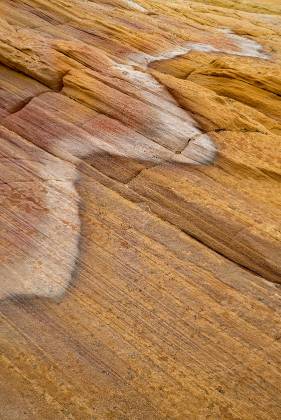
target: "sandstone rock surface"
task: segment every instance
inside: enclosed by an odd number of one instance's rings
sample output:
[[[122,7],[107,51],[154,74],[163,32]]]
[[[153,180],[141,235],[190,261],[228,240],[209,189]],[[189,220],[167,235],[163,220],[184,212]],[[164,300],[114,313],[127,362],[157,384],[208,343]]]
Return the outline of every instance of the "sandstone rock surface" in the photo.
[[[281,318],[281,8],[278,0],[94,0],[4,0],[0,5],[0,373],[0,418],[9,419],[280,419],[281,415]]]

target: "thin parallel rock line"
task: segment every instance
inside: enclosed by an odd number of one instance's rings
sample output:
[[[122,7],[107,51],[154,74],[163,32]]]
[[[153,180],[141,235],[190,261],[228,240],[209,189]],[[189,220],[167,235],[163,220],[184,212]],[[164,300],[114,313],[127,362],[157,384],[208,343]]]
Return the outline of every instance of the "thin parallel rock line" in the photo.
[[[0,357],[6,361],[12,368],[21,377],[32,386],[33,391],[38,394],[42,397],[43,396],[47,393],[49,398],[48,399],[48,404],[51,401],[52,406],[57,410],[59,410],[62,414],[64,410],[62,403],[57,400],[53,395],[40,385],[36,379],[31,379],[29,375],[24,372],[24,370],[17,366],[13,361],[9,359],[6,355],[2,354]],[[75,418],[71,415],[71,419],[75,420]]]
[[[219,305],[219,301],[216,300],[212,295],[208,294],[204,288],[202,290],[202,287],[197,285],[193,280],[190,280],[191,284],[192,287],[201,291],[202,291],[204,295],[213,301],[214,304]],[[130,270],[133,273],[131,274],[135,273],[141,276],[141,272],[136,271],[133,267],[134,266],[127,266],[126,264],[126,268]],[[173,269],[173,272],[177,273],[181,279],[181,280],[185,280],[184,274],[178,272]],[[172,292],[171,297],[172,297],[176,299],[176,300],[182,303],[184,302],[179,299],[179,296],[175,295]],[[249,323],[249,325],[255,328],[257,328],[257,327],[254,323],[250,323],[245,319],[243,318],[245,322]],[[119,260],[119,264],[124,265],[124,263],[122,263],[122,260]],[[237,313],[231,310],[235,316],[238,316]],[[154,264],[157,264],[157,261],[152,260]],[[108,253],[107,249],[102,248],[102,249]],[[149,283],[152,288],[154,288],[153,284]],[[217,279],[218,282],[221,283],[220,279]],[[275,312],[277,312],[272,309],[271,309],[274,314]],[[214,276],[210,275],[209,275],[211,279]],[[239,293],[234,289],[236,292],[239,297]],[[270,340],[273,337],[269,336]],[[88,271],[90,269],[89,265],[88,267]],[[114,255],[110,253],[109,253],[109,255]],[[229,285],[225,285],[226,288]],[[83,263],[83,267],[84,269],[84,265]]]
[[[31,339],[29,335],[25,334],[22,328],[21,329],[17,328],[17,325],[13,322],[12,322],[11,318],[3,314],[2,310],[0,314],[7,324],[11,326],[14,330],[22,336],[26,342],[31,344],[39,353],[43,354],[45,359],[47,359],[53,366],[54,362],[53,358],[50,358],[48,354],[43,348],[39,346],[37,341]],[[66,372],[62,370],[58,364],[56,363],[55,365],[58,371],[62,373],[68,377],[69,380],[70,377]],[[68,381],[68,386],[70,382],[70,385],[73,389],[73,385],[72,383],[71,385],[71,381]],[[90,409],[90,405],[85,407],[89,410]],[[83,400],[83,406],[85,406],[85,402]],[[12,300],[16,300],[16,296],[15,298]]]
[[[245,79],[239,75],[239,72],[235,73],[235,69],[228,68],[226,67],[227,68],[222,68],[214,69],[214,72],[206,74],[203,70],[202,73],[197,70],[193,70],[187,75],[186,79],[188,79],[191,75],[195,74],[196,75],[203,75],[209,77],[221,78],[225,78],[242,82],[248,85],[249,86],[254,87],[265,92],[277,97],[277,98],[281,97],[281,93],[279,93],[273,90],[271,90],[267,87],[263,85],[261,86],[256,86],[255,84],[255,80],[251,81],[253,82],[252,84],[250,80]],[[224,70],[228,71],[228,70],[234,72],[233,77],[231,73],[223,73]],[[216,74],[215,71],[220,72],[218,71],[222,70],[222,74]],[[198,69],[202,68],[204,70],[205,66],[201,65],[202,66]],[[234,130],[228,130],[228,129],[225,131],[236,131]],[[276,117],[276,121],[279,122],[279,121]],[[226,95],[222,94],[224,95],[222,96],[228,96]]]
[[[147,358],[151,361],[152,365],[154,365],[156,366],[158,370],[162,371],[164,375],[165,374],[168,375],[168,376],[173,383],[177,383],[181,388],[183,388],[183,384],[179,382],[172,376],[167,372],[164,371],[161,367],[161,365],[159,365],[152,359],[146,355],[146,359]],[[145,398],[147,399],[147,394],[143,393],[142,393],[137,389],[135,388],[137,392]],[[135,348],[135,350],[139,352],[139,349],[136,347],[130,342],[127,343],[131,344],[129,345]],[[131,386],[131,383],[129,382],[125,382],[128,383],[126,384]],[[197,389],[200,384],[198,381],[197,385]],[[125,337],[123,337],[124,341],[127,342],[125,339]],[[196,394],[194,394],[194,397],[196,397]],[[123,358],[122,360],[124,361]],[[124,379],[123,377],[122,379]],[[150,401],[149,399],[148,401]],[[36,314],[37,316],[37,313]],[[152,406],[153,408],[153,405]]]
[[[21,305],[21,309],[28,314],[32,316],[36,316],[36,319],[39,320],[48,326],[48,328],[53,328],[60,337],[64,343],[71,346],[73,352],[78,350],[78,352],[85,360],[91,361],[96,360],[96,362],[100,362],[100,366],[106,367],[112,374],[116,379],[123,379],[122,377],[112,370],[104,363],[102,363],[101,359],[95,358],[93,353],[89,353],[89,349],[83,347],[80,342],[79,342],[69,335],[69,330],[67,334],[64,334],[64,328],[62,328],[60,323],[59,323],[53,318],[47,315],[46,316],[47,312],[38,312],[30,306],[22,305],[22,299],[17,296],[13,296],[13,301],[17,302]],[[36,341],[30,338],[30,335],[23,333],[22,330],[18,330],[25,338],[29,342],[41,350],[41,348]],[[94,357],[88,358],[89,355]]]
[[[243,270],[244,269],[250,273],[251,273],[261,281],[265,283],[266,286],[270,285],[272,289],[277,283],[272,281],[262,276],[256,272],[237,262],[232,259],[228,258],[227,256],[212,248],[207,245],[196,236],[184,230],[180,227],[169,220],[164,218],[157,212],[150,208],[150,210],[154,216],[158,218],[168,225],[169,225],[186,235],[190,237],[198,243],[211,250],[216,255],[220,255],[226,261],[238,266]],[[156,201],[140,194],[137,190],[132,189],[132,191],[135,191],[139,196],[144,198],[146,203],[151,203],[151,202],[161,209],[165,210],[165,208],[160,206],[160,204]],[[131,188],[128,182],[129,190]],[[125,197],[122,197],[126,200],[128,200]],[[118,195],[120,193],[115,191]],[[131,202],[131,200],[127,201]]]
[[[128,344],[138,352],[141,351],[132,343],[134,342],[128,341],[126,339],[126,335],[130,335],[128,331],[124,331],[128,328],[120,328],[120,338],[125,342]],[[146,354],[146,358],[150,360],[151,363],[159,368],[159,370],[163,371],[165,370],[161,369],[161,365],[158,365],[152,358],[147,355]],[[168,375],[173,382],[175,382],[175,378],[172,376],[171,376],[167,371]],[[99,315],[88,311],[91,315],[93,314],[99,318]],[[113,348],[105,345],[105,346],[113,351]],[[123,324],[127,326],[128,322],[127,324],[124,320]],[[109,328],[113,329],[111,330],[116,332],[116,329],[114,329],[111,327]],[[96,304],[97,303],[101,306],[99,301],[96,301]],[[122,359],[122,361],[125,361],[127,359]],[[180,382],[179,384],[182,386],[182,385]],[[78,300],[82,301],[81,299]],[[133,338],[132,334],[131,337]],[[106,309],[106,307],[103,308]],[[102,318],[99,319],[102,320]]]
[[[122,239],[123,237],[122,235],[117,232],[119,231],[115,229],[113,225],[111,225],[110,222],[106,223],[103,219],[99,220],[98,219],[98,223],[101,227],[106,226],[107,229],[113,230],[117,238]],[[188,264],[192,266],[190,267],[198,268],[201,272],[205,272],[211,278],[216,278],[219,283],[221,283],[222,279],[214,277],[214,274],[209,270],[205,268],[207,267],[198,267],[196,264],[189,261]],[[147,257],[149,261],[150,258],[152,262],[157,264],[157,258],[156,260],[151,256],[144,252],[143,252],[140,247],[140,252]],[[147,237],[151,242],[155,242],[155,240],[144,234],[136,229],[141,235]],[[176,257],[170,249],[164,246],[164,248],[168,250],[170,253],[174,255],[174,259]],[[236,292],[239,297],[240,293],[237,290],[232,287],[232,289]],[[183,267],[184,268],[185,268],[184,263],[183,261],[179,259]],[[170,223],[166,220],[161,220],[167,224],[169,224]],[[259,286],[255,283],[254,282],[253,286],[257,287]],[[232,262],[232,264],[237,266],[236,262]],[[260,279],[260,277],[255,275],[256,279]],[[230,287],[229,284],[224,283],[226,287],[227,286]],[[159,246],[159,242],[156,242],[158,246]],[[131,244],[134,248],[136,246],[132,244]],[[121,265],[122,264],[122,260],[120,260]],[[133,266],[131,266],[131,269],[133,269]],[[254,293],[252,297],[253,299],[254,295]],[[227,261],[226,257],[225,260]],[[188,233],[187,236],[189,236]],[[163,247],[163,245],[160,246]],[[137,246],[136,249],[138,249]],[[203,292],[204,293],[207,291]]]
[[[122,125],[123,124],[128,128],[133,129],[136,133],[145,137],[151,141],[171,152],[175,152],[175,148],[174,146],[170,147],[169,146],[165,141],[161,141],[161,139],[157,140],[154,135],[149,135],[149,133],[145,133],[140,129],[136,127],[134,127],[128,123],[122,121]],[[194,135],[193,135],[188,138],[187,137],[186,143],[181,146],[182,147],[177,147],[176,153],[178,150],[180,151],[184,150],[187,146],[189,142]],[[115,120],[120,122],[120,121],[117,117],[113,117],[111,113],[102,112],[102,115],[104,115]],[[68,94],[67,96],[73,100],[78,102],[79,103],[84,104],[84,102],[80,101],[74,96],[72,96]],[[126,96],[130,96],[124,93],[120,91],[120,92]],[[140,100],[136,98],[136,100],[141,102]],[[79,88],[80,90],[84,90],[80,87]],[[153,107],[150,103],[149,106]],[[199,134],[204,134],[202,133],[196,133]],[[89,107],[91,109],[92,109],[90,105]],[[157,109],[155,106],[155,110]],[[173,114],[170,115],[173,116]]]
[[[280,284],[276,281],[274,281],[266,277],[262,277],[259,273],[246,265],[240,263],[236,260],[230,258],[217,249],[213,248],[205,243],[204,240],[200,239],[199,236],[191,232],[190,230],[184,229],[172,222],[171,220],[163,219],[159,213],[154,210],[152,207],[151,212],[158,216],[160,219],[170,224],[175,227],[183,233],[186,234],[191,237],[202,245],[210,249],[216,254],[231,262],[233,262],[238,266],[246,270],[251,273],[260,278],[260,280],[272,285],[276,284]],[[152,198],[149,198],[148,201],[149,202],[159,207],[159,203]],[[162,207],[163,210],[165,210],[165,207]],[[153,188],[151,191],[154,192]]]
[[[118,303],[118,309],[120,305],[120,304],[119,300]],[[242,362],[237,359],[239,363],[237,364],[240,365],[238,364]],[[108,292],[108,290],[110,289],[106,288],[107,292]],[[147,326],[149,325],[145,323],[146,327]],[[275,386],[271,384],[272,388],[273,387]],[[152,334],[154,330],[151,330]],[[226,350],[220,349],[224,351]],[[233,340],[233,337],[229,337],[232,338]],[[117,308],[117,307],[115,304],[116,308]],[[126,309],[126,307],[123,308]],[[102,296],[104,295],[103,293]],[[109,294],[109,296],[110,296],[110,295]],[[114,296],[115,296],[115,295],[114,294]],[[114,299],[113,300],[114,302]],[[122,303],[121,304],[122,306]],[[114,305],[113,304],[113,306],[114,306]],[[122,314],[122,311],[121,312]],[[126,312],[126,311],[125,310],[125,312]],[[137,321],[137,318],[136,319]],[[143,321],[143,318],[142,319]],[[161,338],[162,338],[162,337],[161,336]],[[235,340],[235,339],[234,338],[234,340]],[[183,339],[183,341],[184,341],[184,340]],[[238,340],[238,342],[239,342],[239,341]],[[167,341],[167,343],[168,343],[168,342]],[[263,360],[263,359],[262,358],[262,360]],[[198,361],[198,360],[197,359],[197,361]]]
[[[112,84],[97,75],[93,77],[108,86],[128,96],[133,98],[158,110],[159,110],[160,105],[152,102],[145,98],[131,92],[126,92],[123,88],[116,86],[113,82]],[[186,112],[184,108],[173,100],[168,100],[170,99],[164,97],[158,93],[152,90],[145,88],[141,89],[140,87],[139,92],[145,91],[156,97],[165,101],[169,104],[174,106]],[[182,115],[179,115],[166,108],[164,104],[160,107],[164,112],[179,119],[182,122],[186,121]],[[115,77],[110,76],[110,79],[116,79],[124,81],[124,79],[120,76],[113,76]],[[148,74],[143,70],[135,70],[143,73],[144,74]],[[135,87],[132,82],[128,81],[131,85]],[[126,67],[130,67],[127,64]]]
[[[150,359],[154,365],[156,365],[161,371],[167,375],[167,373],[169,377],[174,381],[175,381],[175,378],[171,376],[170,375],[170,374],[161,368],[161,366],[156,364],[154,360],[150,358]],[[126,335],[129,335],[128,331],[127,330]],[[139,351],[139,350],[136,346],[136,350]],[[199,384],[197,382],[197,388]],[[127,323],[123,324],[126,325],[127,325]],[[182,386],[181,382],[180,385]],[[121,330],[124,331],[124,329]],[[154,331],[152,330],[151,330],[152,332]],[[165,343],[168,344],[168,342]],[[132,346],[131,342],[130,343]],[[114,331],[116,331],[115,329]],[[132,337],[133,339],[133,336]]]
[[[256,328],[257,327],[252,325],[252,327]],[[236,316],[237,316],[237,315],[236,314]]]
[[[242,318],[246,325],[247,323],[251,329],[259,331],[259,327],[258,329],[257,325],[252,324]],[[234,320],[237,319],[242,319],[234,312],[233,311],[233,316]],[[269,341],[273,342],[272,341],[272,337],[268,336]],[[228,336],[235,340],[237,340],[237,336],[235,339],[233,336]],[[112,288],[112,284],[111,284],[109,289],[111,290]],[[214,305],[220,307],[220,305],[216,305],[216,301]],[[116,287],[116,292],[119,291]],[[102,251],[105,251],[103,247],[100,247],[104,250]],[[115,296],[115,294],[113,291],[113,296]],[[149,295],[150,297],[152,296],[150,295]],[[266,333],[265,336],[267,336]],[[171,315],[172,317],[172,312]],[[248,344],[247,341],[246,343]],[[166,307],[165,309],[167,309]],[[261,329],[260,331],[262,331]],[[121,264],[122,266],[122,263]],[[219,314],[218,315],[219,317]],[[238,341],[239,343],[239,340]]]

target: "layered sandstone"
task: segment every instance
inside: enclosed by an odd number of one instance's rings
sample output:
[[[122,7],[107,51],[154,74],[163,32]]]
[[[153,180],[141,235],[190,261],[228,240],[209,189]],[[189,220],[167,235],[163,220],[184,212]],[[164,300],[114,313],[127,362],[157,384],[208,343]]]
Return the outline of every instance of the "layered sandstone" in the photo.
[[[26,418],[203,419],[208,418],[279,419],[281,414],[280,383],[281,183],[281,9],[278,0],[210,0],[206,1],[132,0],[6,0],[0,4],[0,206],[0,308],[3,319],[0,335],[1,359],[0,418]]]

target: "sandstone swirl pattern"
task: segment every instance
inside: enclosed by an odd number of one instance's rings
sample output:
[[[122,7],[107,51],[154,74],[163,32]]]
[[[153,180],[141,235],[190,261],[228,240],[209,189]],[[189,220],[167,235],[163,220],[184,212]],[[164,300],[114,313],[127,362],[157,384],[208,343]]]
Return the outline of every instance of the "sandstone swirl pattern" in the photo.
[[[0,417],[7,418],[196,418],[280,418],[280,356],[281,210],[281,101],[281,10],[278,0],[210,0],[206,1],[132,0],[7,0],[0,3],[0,183],[1,194],[0,233],[0,306],[3,322],[0,345],[3,350],[1,369],[6,382],[0,393]]]

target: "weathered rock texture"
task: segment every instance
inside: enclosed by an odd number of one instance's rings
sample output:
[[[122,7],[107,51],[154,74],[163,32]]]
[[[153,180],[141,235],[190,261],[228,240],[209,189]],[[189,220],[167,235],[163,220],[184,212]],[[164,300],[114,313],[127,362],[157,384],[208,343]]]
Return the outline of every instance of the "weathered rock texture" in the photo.
[[[0,3],[0,307],[1,314],[0,337],[0,419],[281,419],[281,288],[281,101],[281,8],[279,0],[137,0],[5,0]]]

